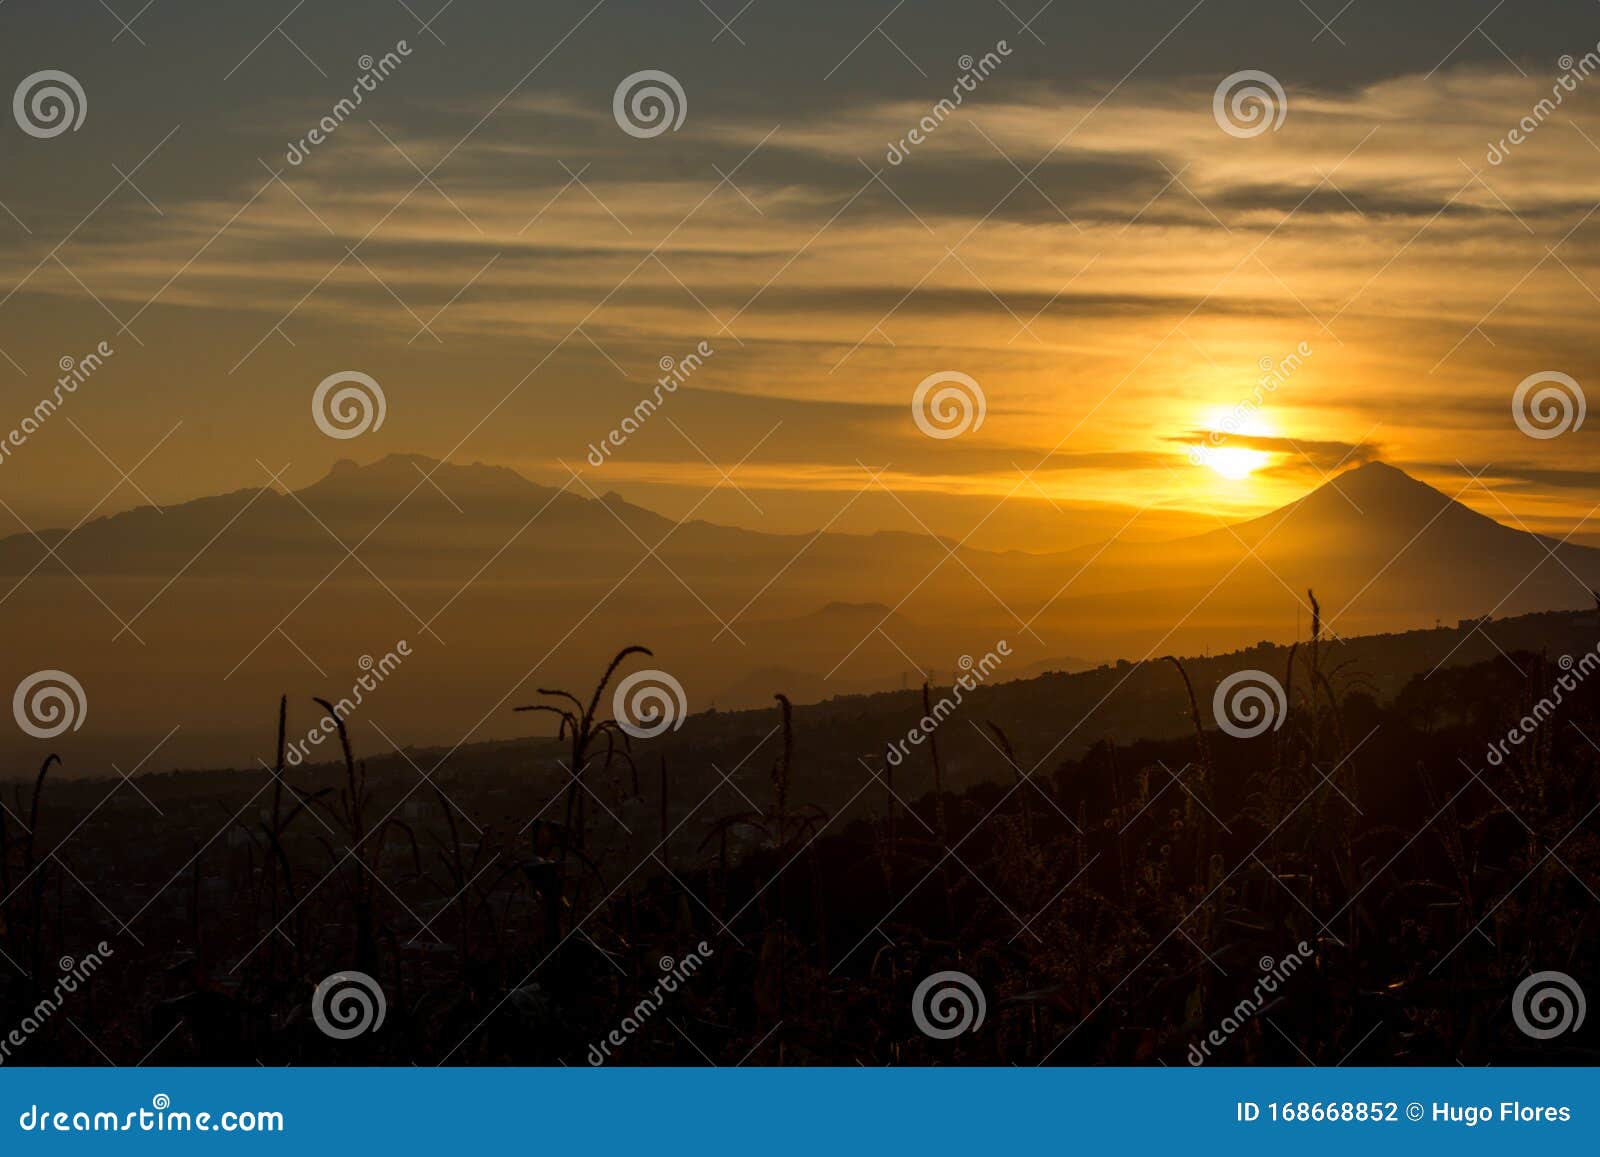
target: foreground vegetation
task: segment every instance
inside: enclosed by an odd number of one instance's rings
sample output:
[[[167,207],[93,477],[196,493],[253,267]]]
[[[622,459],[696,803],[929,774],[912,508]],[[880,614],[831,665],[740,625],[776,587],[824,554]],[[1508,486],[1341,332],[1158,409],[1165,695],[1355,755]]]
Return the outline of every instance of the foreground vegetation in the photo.
[[[635,658],[629,649],[584,696],[549,690],[528,706],[558,718],[559,749],[536,776],[508,750],[505,773],[444,779],[425,764],[373,775],[340,722],[343,761],[333,770],[283,767],[287,703],[280,707],[275,771],[148,778],[137,786],[61,781],[51,762],[12,793],[0,822],[0,1033],[30,1016],[63,962],[105,939],[115,955],[12,1053],[8,1063],[579,1063],[622,1024],[608,1064],[1186,1063],[1194,1043],[1229,1022],[1211,1063],[1596,1063],[1592,1029],[1541,1042],[1517,1032],[1508,1005],[1520,978],[1545,968],[1594,979],[1600,954],[1600,680],[1580,687],[1497,767],[1484,754],[1564,673],[1555,659],[1525,652],[1415,678],[1381,703],[1369,676],[1340,661],[1315,630],[1277,673],[1289,705],[1279,727],[1245,740],[1217,731],[1204,709],[1213,691],[1176,660],[1163,668],[1190,721],[1181,739],[1100,739],[1080,757],[1018,748],[984,710],[1004,701],[1006,686],[947,719],[897,767],[835,730],[806,731],[785,699],[751,719],[754,740],[738,763],[680,768],[603,717],[609,682]],[[311,992],[323,977],[355,969],[376,978],[388,1006],[381,1029],[334,1040],[312,1023]],[[916,985],[943,969],[969,973],[987,999],[982,1027],[947,1040],[924,1035],[911,1015]],[[981,734],[988,767],[975,787],[951,791],[943,753],[956,731]],[[1305,943],[1311,958],[1258,1009],[1238,1011],[1263,972]],[[856,769],[849,796],[820,789],[815,767]],[[878,738],[886,746],[922,713],[914,709]]]

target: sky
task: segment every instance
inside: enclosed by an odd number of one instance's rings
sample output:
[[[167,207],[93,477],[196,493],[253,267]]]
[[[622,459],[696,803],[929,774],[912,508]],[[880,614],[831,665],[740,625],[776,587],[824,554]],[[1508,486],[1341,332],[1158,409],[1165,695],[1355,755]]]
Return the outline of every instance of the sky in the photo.
[[[1094,5],[1033,0],[856,3],[390,0],[356,3],[11,2],[0,8],[0,59],[8,88],[47,68],[70,73],[84,94],[80,127],[42,138],[5,124],[0,182],[0,430],[16,428],[56,386],[62,360],[112,350],[51,417],[0,461],[0,493],[11,533],[252,486],[311,484],[342,457],[369,462],[394,451],[511,465],[539,482],[622,496],[665,513],[773,530],[927,530],[989,549],[1041,550],[1199,532],[1273,508],[1369,459],[1388,460],[1504,522],[1597,542],[1593,424],[1530,438],[1512,413],[1519,382],[1562,373],[1579,393],[1596,378],[1600,76],[1576,76],[1600,38],[1600,7],[1567,2],[1255,3],[1215,0]],[[355,438],[330,438],[313,418],[318,383],[353,370],[379,385],[384,421]],[[615,103],[627,77],[648,70],[671,77],[676,128],[626,130]],[[1268,76],[1271,128],[1230,120],[1215,98],[1242,71]],[[699,359],[623,444],[596,450],[689,354]],[[983,402],[953,437],[927,405],[944,388]],[[387,52],[392,62],[348,114],[335,108]]]

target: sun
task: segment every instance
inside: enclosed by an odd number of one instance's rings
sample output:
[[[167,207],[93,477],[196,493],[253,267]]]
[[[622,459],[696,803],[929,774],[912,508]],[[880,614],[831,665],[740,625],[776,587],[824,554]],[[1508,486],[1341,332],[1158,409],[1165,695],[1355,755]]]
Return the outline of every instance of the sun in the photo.
[[[1195,449],[1193,457],[1195,464],[1209,467],[1216,475],[1231,481],[1243,480],[1272,461],[1270,452],[1230,442],[1275,436],[1275,432],[1257,412],[1242,413],[1238,410],[1218,408],[1209,412],[1200,427],[1208,433]]]
[[[1229,480],[1243,480],[1270,461],[1270,455],[1263,451],[1234,447],[1224,447],[1210,449],[1205,458],[1205,462],[1215,473]]]

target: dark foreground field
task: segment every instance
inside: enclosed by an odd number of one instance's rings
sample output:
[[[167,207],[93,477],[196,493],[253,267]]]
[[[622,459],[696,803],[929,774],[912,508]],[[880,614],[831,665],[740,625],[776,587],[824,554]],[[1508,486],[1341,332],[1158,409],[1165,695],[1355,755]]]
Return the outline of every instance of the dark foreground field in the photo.
[[[1520,1027],[1515,991],[1528,975],[1554,969],[1583,984],[1600,975],[1600,678],[1585,682],[1594,630],[1573,618],[1570,648],[1510,654],[1412,677],[1395,693],[1373,694],[1385,673],[1359,669],[1318,639],[1276,654],[1289,708],[1279,727],[1246,739],[1216,729],[1206,708],[1228,659],[1140,667],[1154,740],[1084,734],[1055,750],[1041,736],[1074,734],[1076,711],[1049,718],[1049,679],[989,687],[891,766],[883,752],[923,714],[913,695],[866,697],[811,710],[787,706],[692,722],[676,741],[629,741],[584,694],[537,700],[566,712],[561,739],[485,748],[441,761],[434,752],[330,765],[70,780],[55,765],[5,791],[0,887],[0,1027],[8,1064],[1171,1064],[1502,1064],[1600,1062],[1592,1024],[1543,1040]],[[1003,726],[1008,698],[1046,704],[1043,724]],[[1488,756],[1513,724],[1528,735]]]

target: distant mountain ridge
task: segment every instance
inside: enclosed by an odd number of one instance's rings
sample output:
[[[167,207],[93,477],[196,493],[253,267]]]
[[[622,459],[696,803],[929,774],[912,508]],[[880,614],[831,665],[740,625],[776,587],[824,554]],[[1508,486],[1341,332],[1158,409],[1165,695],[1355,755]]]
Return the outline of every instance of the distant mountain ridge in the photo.
[[[1344,472],[1282,509],[1204,534],[1157,544],[1120,543],[1047,554],[971,550],[925,534],[777,534],[693,520],[681,524],[620,497],[541,485],[504,466],[442,464],[419,455],[393,455],[366,465],[340,461],[320,480],[293,491],[257,488],[99,518],[78,528],[0,538],[0,623],[8,630],[0,683],[43,669],[66,669],[95,686],[95,720],[112,731],[157,737],[184,716],[181,742],[231,744],[258,731],[282,691],[305,698],[350,688],[362,656],[382,655],[405,638],[416,656],[385,685],[374,711],[394,710],[415,742],[517,735],[524,721],[508,712],[533,685],[585,689],[621,646],[641,643],[684,684],[692,706],[755,707],[781,690],[799,700],[915,685],[1007,640],[1012,653],[997,679],[1088,667],[1107,659],[1228,650],[1264,639],[1289,642],[1308,627],[1314,588],[1325,627],[1340,637],[1410,629],[1471,618],[1590,607],[1600,582],[1600,551],[1535,535],[1488,517],[1393,467],[1373,462]]]

